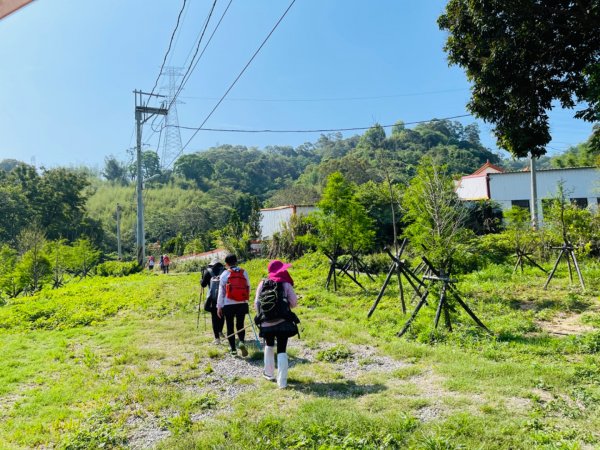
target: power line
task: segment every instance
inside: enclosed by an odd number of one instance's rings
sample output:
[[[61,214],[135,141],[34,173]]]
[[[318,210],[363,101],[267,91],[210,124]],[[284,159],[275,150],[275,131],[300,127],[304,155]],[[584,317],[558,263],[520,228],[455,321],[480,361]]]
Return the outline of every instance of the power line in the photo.
[[[371,100],[393,98],[428,95],[453,92],[467,91],[469,89],[461,88],[451,89],[435,91],[430,91],[410,93],[397,94],[374,96],[342,97],[307,98],[303,99],[299,98],[283,99],[253,98],[227,98],[226,101],[266,102],[280,103],[289,102],[328,102],[343,101],[366,100]],[[216,97],[202,97],[186,96],[181,98],[189,99],[216,100]]]
[[[183,76],[182,81],[180,85],[167,108],[168,110],[174,102],[181,91],[189,75],[191,75],[192,67],[193,65],[195,69],[194,63],[199,51],[202,40],[207,29],[211,18],[213,13],[216,6],[217,0],[214,0],[212,6],[206,19],[201,32],[198,39],[194,54],[186,71]]]
[[[268,34],[257,49],[241,71],[223,95],[190,138],[182,148],[178,155],[176,157],[169,165],[173,163],[177,158],[185,149],[204,125],[209,119],[227,95],[235,85],[252,62],[282,21],[294,4],[296,0],[292,0],[288,7],[284,12]]]
[[[183,3],[178,15],[176,25],[172,33],[167,50],[164,56],[162,64],[160,70],[150,94],[149,99],[151,98],[158,84],[158,82],[162,74],[163,69],[166,63],[167,58],[171,49],[173,41],[179,25],[182,14],[186,6],[187,0],[183,0]]]
[[[373,127],[373,125],[370,126],[322,129],[282,129],[278,130],[274,129],[259,129],[255,130],[247,129],[208,128],[179,126],[178,128],[188,130],[220,132],[243,133],[315,133],[353,131],[362,131],[367,130]],[[412,125],[424,123],[428,123],[446,120],[449,120],[473,116],[471,114],[465,114],[433,119],[408,122],[403,122],[404,125]],[[383,128],[388,128],[393,127],[398,124],[389,124],[385,125],[379,125]]]

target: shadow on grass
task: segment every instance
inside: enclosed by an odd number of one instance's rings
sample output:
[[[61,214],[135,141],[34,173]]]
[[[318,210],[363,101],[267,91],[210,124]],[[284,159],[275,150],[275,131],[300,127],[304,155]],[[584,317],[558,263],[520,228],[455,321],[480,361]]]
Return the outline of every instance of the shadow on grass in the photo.
[[[362,385],[350,380],[335,382],[309,382],[290,380],[288,388],[307,394],[319,397],[342,398],[354,398],[366,395],[380,392],[387,389],[385,385],[381,384],[374,384]]]

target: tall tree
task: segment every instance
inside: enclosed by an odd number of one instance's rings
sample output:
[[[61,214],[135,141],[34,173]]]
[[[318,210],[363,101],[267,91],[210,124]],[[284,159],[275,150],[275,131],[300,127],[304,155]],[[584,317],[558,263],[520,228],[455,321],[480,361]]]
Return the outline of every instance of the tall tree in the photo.
[[[405,229],[405,234],[414,245],[424,248],[427,256],[437,269],[441,269],[447,273],[453,262],[459,258],[458,252],[470,232],[464,228],[464,223],[467,213],[463,203],[455,193],[452,179],[444,168],[431,159],[424,159],[418,169],[417,174],[411,181],[409,186],[404,193],[403,204],[405,211],[404,217],[409,224]]]
[[[128,173],[127,168],[125,164],[119,161],[113,156],[106,156],[104,161],[105,163],[104,169],[102,170],[102,174],[107,180],[124,186],[128,184]]]
[[[449,32],[445,47],[451,63],[465,68],[468,79],[473,83],[469,110],[479,117],[494,124],[498,145],[516,156],[524,156],[529,152],[536,156],[543,155],[550,140],[548,112],[557,101],[565,108],[574,108],[577,102],[585,102],[587,107],[577,112],[575,116],[591,122],[600,121],[600,0],[450,0],[443,15],[437,20],[440,28]]]

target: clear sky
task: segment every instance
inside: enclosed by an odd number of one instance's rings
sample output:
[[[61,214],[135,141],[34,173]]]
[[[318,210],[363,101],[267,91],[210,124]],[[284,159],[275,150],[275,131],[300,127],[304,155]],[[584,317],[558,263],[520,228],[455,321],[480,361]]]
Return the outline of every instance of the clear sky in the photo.
[[[379,123],[410,122],[465,114],[470,88],[462,69],[448,66],[442,49],[445,37],[435,24],[446,2],[442,0],[297,0],[273,35],[205,126],[214,128],[275,129],[300,129],[361,127]],[[156,79],[183,0],[38,0],[0,21],[0,159],[13,158],[45,167],[86,165],[101,168],[107,154],[128,161],[127,149],[134,145],[134,89],[151,90]],[[179,97],[183,103],[177,105],[180,126],[198,127],[250,58],[289,4],[289,0],[233,0],[226,16]],[[220,144],[238,144],[250,146],[291,145],[317,141],[319,134],[246,134],[200,131],[184,150],[189,153]],[[188,0],[167,65],[186,69],[196,40],[212,4],[213,0]],[[572,111],[552,111],[551,122],[553,140],[548,149],[552,155],[587,139],[592,125],[572,118]],[[143,140],[149,149],[157,149],[159,133],[153,133],[148,122],[144,128]],[[496,149],[490,126],[478,120],[484,145]],[[218,0],[204,43],[227,5],[228,0]],[[181,130],[182,144],[186,144],[193,131]],[[465,125],[476,121],[470,117],[459,120]],[[166,78],[158,86],[167,86]]]

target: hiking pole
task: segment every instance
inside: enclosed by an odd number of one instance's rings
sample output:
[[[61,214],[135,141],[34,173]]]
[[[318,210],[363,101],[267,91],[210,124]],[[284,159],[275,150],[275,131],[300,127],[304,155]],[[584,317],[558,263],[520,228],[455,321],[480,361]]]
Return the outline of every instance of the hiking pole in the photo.
[[[238,333],[251,327],[253,325],[251,324],[250,324],[241,329],[237,330],[230,334],[226,336],[225,335],[225,339],[227,339],[238,334]]]
[[[248,313],[248,315],[253,332],[255,336],[256,341],[260,350],[262,351],[262,346],[259,339],[258,335],[257,335],[253,321],[250,315],[250,313]]]

